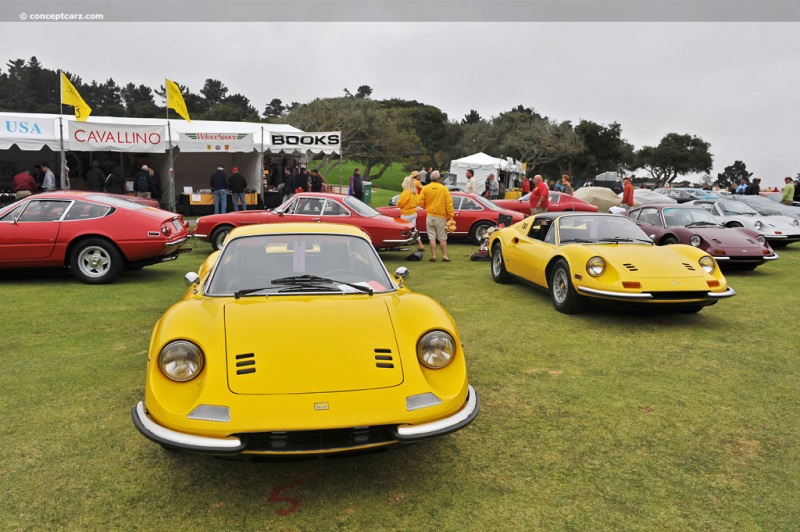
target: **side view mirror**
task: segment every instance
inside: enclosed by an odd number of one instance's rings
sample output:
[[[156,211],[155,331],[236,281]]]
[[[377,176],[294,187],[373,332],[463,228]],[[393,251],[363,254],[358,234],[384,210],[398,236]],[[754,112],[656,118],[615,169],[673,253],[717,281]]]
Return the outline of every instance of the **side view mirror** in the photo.
[[[200,278],[198,274],[194,272],[190,272],[186,274],[185,275],[184,279],[187,285],[187,286],[191,286],[199,282]]]
[[[409,269],[404,266],[399,266],[395,271],[395,276],[404,279],[409,275]]]

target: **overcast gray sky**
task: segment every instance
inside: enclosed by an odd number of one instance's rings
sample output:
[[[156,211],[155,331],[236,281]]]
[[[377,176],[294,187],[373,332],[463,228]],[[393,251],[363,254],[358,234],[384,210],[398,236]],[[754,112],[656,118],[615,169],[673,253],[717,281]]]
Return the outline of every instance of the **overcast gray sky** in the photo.
[[[207,77],[220,80],[233,93],[243,93],[260,113],[272,98],[303,103],[318,97],[335,97],[364,84],[373,88],[373,99],[401,98],[415,100],[441,108],[451,120],[459,120],[473,108],[487,119],[520,104],[560,121],[586,119],[607,125],[617,120],[622,126],[623,136],[636,147],[656,144],[669,132],[695,134],[710,143],[714,159],[713,176],[739,159],[767,185],[782,187],[784,176],[800,173],[798,150],[800,138],[800,41],[797,24],[728,22],[658,23],[651,22],[447,23],[345,23],[112,23],[1,23],[0,45],[5,61],[35,56],[48,68],[69,70],[87,81],[113,79],[121,85],[131,82],[157,88],[166,76],[198,93]]]

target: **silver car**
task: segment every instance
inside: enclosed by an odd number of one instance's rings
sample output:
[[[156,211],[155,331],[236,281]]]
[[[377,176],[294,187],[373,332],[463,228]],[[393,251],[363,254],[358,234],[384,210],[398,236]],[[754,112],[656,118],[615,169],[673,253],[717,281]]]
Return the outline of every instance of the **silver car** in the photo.
[[[745,203],[733,200],[695,200],[687,204],[694,205],[699,205],[706,209],[726,227],[744,227],[756,230],[765,237],[773,248],[782,247],[794,242],[800,241],[800,220],[780,215],[764,216]]]

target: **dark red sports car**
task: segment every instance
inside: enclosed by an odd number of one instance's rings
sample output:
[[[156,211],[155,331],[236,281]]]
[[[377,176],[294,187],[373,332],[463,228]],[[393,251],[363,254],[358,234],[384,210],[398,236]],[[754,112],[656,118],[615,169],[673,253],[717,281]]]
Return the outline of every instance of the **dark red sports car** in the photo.
[[[580,211],[589,212],[598,212],[598,208],[594,205],[570,195],[555,191],[550,191],[548,212]],[[531,216],[530,192],[518,199],[508,200],[494,200],[495,203],[502,208],[519,212],[527,216]]]
[[[703,207],[678,204],[648,205],[633,209],[627,214],[639,227],[659,245],[685,244],[700,248],[715,258],[721,267],[731,266],[740,269],[752,270],[765,262],[778,259],[778,255],[772,249],[764,236],[754,230],[741,227],[724,227]]]
[[[451,191],[451,195],[453,199],[454,217],[456,224],[456,229],[452,236],[457,237],[469,238],[478,245],[485,236],[488,229],[497,225],[501,214],[505,219],[507,225],[521,221],[526,217],[521,213],[501,208],[492,201],[471,193]],[[421,233],[427,234],[426,224],[427,214],[422,208],[418,208],[417,223],[417,230]],[[377,209],[386,216],[400,217],[400,208],[388,206]]]
[[[157,209],[99,192],[61,191],[33,195],[0,209],[0,268],[69,267],[73,275],[81,281],[91,284],[109,283],[117,277],[123,269],[138,269],[144,266],[175,259],[190,234],[188,226],[181,215]]]
[[[219,249],[227,235],[234,227],[257,224],[296,222],[320,222],[349,224],[360,228],[368,234],[375,248],[380,249],[391,249],[413,245],[418,237],[413,224],[402,219],[386,216],[354,197],[328,193],[299,193],[276,209],[268,210],[250,210],[198,217],[194,232],[194,237],[210,242],[215,250]]]

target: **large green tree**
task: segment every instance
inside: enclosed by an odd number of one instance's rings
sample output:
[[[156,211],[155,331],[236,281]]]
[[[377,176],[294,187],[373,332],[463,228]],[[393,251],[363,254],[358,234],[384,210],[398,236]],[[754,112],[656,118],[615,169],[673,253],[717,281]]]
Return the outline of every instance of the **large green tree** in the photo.
[[[607,127],[591,121],[581,120],[574,129],[585,149],[582,153],[576,155],[572,158],[569,170],[573,177],[583,181],[594,178],[597,174],[608,171],[620,171],[625,168],[629,168],[633,163],[634,147],[622,138],[622,129],[620,124],[615,122]]]
[[[732,190],[742,182],[749,184],[753,173],[747,171],[746,165],[743,161],[737,160],[732,165],[726,166],[722,172],[717,174],[716,184],[721,188],[725,188]]]
[[[711,144],[698,137],[688,134],[668,133],[662,139],[657,147],[645,146],[635,153],[635,166],[647,170],[656,181],[656,187],[671,183],[677,176],[692,173],[710,173],[713,163],[713,157],[709,150]]]

